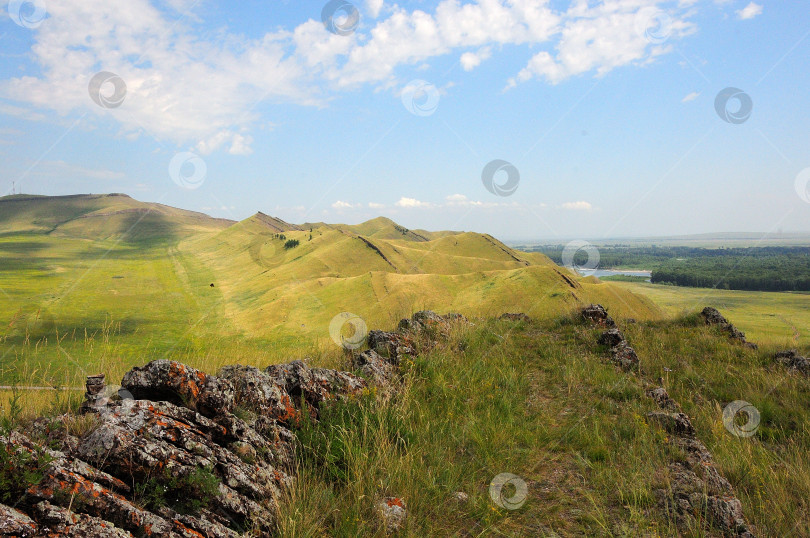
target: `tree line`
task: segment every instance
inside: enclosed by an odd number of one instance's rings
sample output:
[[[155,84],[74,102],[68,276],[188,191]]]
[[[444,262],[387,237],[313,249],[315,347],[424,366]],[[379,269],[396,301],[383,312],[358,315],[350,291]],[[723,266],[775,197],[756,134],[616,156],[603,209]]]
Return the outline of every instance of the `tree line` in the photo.
[[[599,254],[599,269],[638,268],[652,270],[651,282],[682,286],[761,291],[810,291],[810,247],[787,247],[779,246],[757,247],[708,248],[677,246],[650,246],[636,247],[624,245],[597,246]],[[529,247],[522,250],[541,252],[561,265],[565,244]],[[581,250],[574,255],[573,264],[583,266],[588,260],[588,252]]]

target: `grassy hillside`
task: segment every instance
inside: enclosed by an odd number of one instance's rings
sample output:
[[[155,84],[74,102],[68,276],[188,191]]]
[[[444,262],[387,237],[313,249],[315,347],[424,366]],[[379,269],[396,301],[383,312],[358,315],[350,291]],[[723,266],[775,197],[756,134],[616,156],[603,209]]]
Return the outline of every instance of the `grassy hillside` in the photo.
[[[624,373],[607,359],[607,351],[596,343],[602,330],[569,315],[529,322],[479,321],[472,328],[459,330],[448,342],[408,363],[400,396],[390,401],[372,398],[335,406],[317,425],[303,432],[299,482],[282,514],[282,536],[340,536],[381,535],[371,500],[385,495],[405,499],[410,513],[403,536],[722,536],[721,532],[703,527],[700,513],[693,528],[682,528],[659,504],[656,492],[670,486],[669,462],[685,458],[668,440],[667,434],[645,422],[645,414],[658,408],[645,393],[645,385],[658,379],[692,419],[698,435],[712,453],[719,472],[729,479],[757,536],[810,536],[810,460],[810,417],[806,408],[807,378],[789,373],[770,358],[776,347],[765,345],[758,352],[742,347],[694,316],[664,321],[619,324],[641,359],[641,373]],[[723,427],[723,406],[734,400],[746,400],[758,408],[762,419],[755,436],[747,438],[736,437]],[[500,509],[491,502],[487,486],[496,475],[507,472],[518,476],[527,484],[528,498],[518,510]],[[470,496],[460,502],[457,492]]]
[[[611,306],[616,314],[648,319],[658,314],[651,302],[617,288],[569,275],[541,255],[516,252],[490,236],[469,233],[409,231],[383,217],[359,225],[293,224],[259,213],[239,224],[157,204],[143,203],[124,195],[89,195],[58,197],[19,196],[0,198],[0,380],[0,384],[81,386],[84,376],[102,371],[115,378],[132,366],[155,358],[172,357],[210,370],[228,361],[255,364],[274,362],[334,347],[328,327],[332,317],[347,310],[364,318],[369,327],[391,326],[417,309],[456,310],[472,316],[522,310],[546,319],[584,303],[599,301]],[[290,240],[300,241],[296,248],[283,247]],[[44,402],[48,396],[27,396]]]

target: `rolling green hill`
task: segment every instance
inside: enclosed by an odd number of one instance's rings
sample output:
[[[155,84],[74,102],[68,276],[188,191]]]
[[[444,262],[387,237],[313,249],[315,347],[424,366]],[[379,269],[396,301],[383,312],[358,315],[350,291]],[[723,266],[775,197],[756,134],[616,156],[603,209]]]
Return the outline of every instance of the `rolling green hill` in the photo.
[[[248,363],[279,359],[314,348],[334,347],[329,335],[329,323],[335,315],[348,311],[362,317],[369,327],[393,325],[416,310],[459,311],[469,316],[496,315],[506,311],[524,311],[537,318],[552,318],[589,302],[603,302],[619,317],[654,318],[659,312],[648,300],[613,285],[571,275],[540,254],[515,251],[491,236],[473,233],[412,231],[382,217],[357,225],[310,223],[297,225],[260,213],[238,223],[158,204],[140,202],[122,194],[47,197],[20,195],[0,199],[0,385],[19,381],[79,385],[83,375],[102,369],[113,376],[149,359],[171,356],[210,368],[210,362],[238,356]],[[293,239],[298,246],[284,248]]]

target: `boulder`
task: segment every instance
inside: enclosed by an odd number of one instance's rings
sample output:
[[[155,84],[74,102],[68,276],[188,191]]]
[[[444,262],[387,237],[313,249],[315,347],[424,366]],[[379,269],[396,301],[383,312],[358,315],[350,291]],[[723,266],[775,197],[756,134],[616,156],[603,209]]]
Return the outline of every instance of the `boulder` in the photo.
[[[620,343],[625,342],[625,338],[618,328],[611,328],[606,331],[599,336],[598,341],[599,345],[605,345],[611,348],[620,344]]]
[[[775,361],[792,370],[797,371],[805,375],[810,375],[810,359],[800,356],[797,350],[788,350],[786,351],[777,352],[774,357]]]
[[[680,412],[681,408],[677,402],[671,398],[665,388],[661,387],[655,388],[647,391],[647,395],[653,399],[660,408],[674,412]]]
[[[759,347],[754,343],[747,341],[744,333],[738,329],[723,316],[720,313],[715,307],[706,307],[702,310],[701,314],[707,325],[713,325],[717,326],[722,330],[727,333],[730,338],[737,340],[746,347],[756,350]]]
[[[417,355],[416,346],[412,337],[402,333],[373,330],[368,333],[368,344],[370,349],[383,356],[388,358],[393,366],[399,366],[402,360]]]
[[[234,405],[262,416],[271,418],[288,425],[297,425],[300,420],[300,411],[289,392],[275,379],[263,371],[251,366],[234,365],[222,367],[218,375],[232,384],[234,391]]]
[[[228,411],[232,408],[234,396],[233,388],[228,381],[211,376],[179,362],[166,360],[155,360],[142,367],[136,367],[125,374],[121,384],[123,389],[129,392],[133,398],[155,401],[166,401],[198,411],[206,416],[213,416],[223,411]]]
[[[607,310],[601,304],[591,304],[583,309],[581,313],[584,318],[589,321],[605,327],[615,327],[615,322],[608,314]]]
[[[350,373],[321,368],[309,368],[301,359],[289,363],[269,366],[264,371],[269,380],[289,395],[291,402],[300,412],[303,404],[308,407],[307,411],[316,417],[323,402],[337,397],[359,394],[366,386],[366,382],[361,378]]]
[[[689,418],[686,414],[678,412],[674,413],[659,411],[654,411],[646,414],[647,423],[656,424],[669,433],[676,436],[693,438],[695,434],[695,430]]]
[[[640,362],[635,350],[625,341],[622,341],[611,349],[612,359],[617,364],[624,370],[632,370],[637,368]]]
[[[395,497],[386,497],[377,504],[377,510],[380,515],[382,524],[387,533],[392,533],[401,529],[404,524],[407,517],[407,510],[405,500]]]
[[[373,350],[367,350],[357,355],[353,356],[352,363],[353,368],[360,371],[366,377],[375,385],[379,387],[383,387],[388,385],[398,376],[398,370],[390,361],[383,357]]]

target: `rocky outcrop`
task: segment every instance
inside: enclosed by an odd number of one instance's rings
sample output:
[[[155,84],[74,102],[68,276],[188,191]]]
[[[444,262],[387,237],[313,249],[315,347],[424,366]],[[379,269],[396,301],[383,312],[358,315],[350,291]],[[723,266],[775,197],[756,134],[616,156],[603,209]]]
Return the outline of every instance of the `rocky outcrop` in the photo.
[[[371,330],[368,335],[368,342],[369,348],[378,354],[389,359],[393,365],[399,366],[402,360],[416,355],[416,343],[412,337],[402,332],[388,332],[377,330]],[[402,326],[402,321],[399,325]]]
[[[624,336],[618,328],[613,327],[602,333],[598,339],[598,343],[609,347],[613,362],[619,366],[624,370],[632,370],[638,368],[640,361],[635,351],[626,340]]]
[[[396,379],[399,371],[390,359],[382,356],[372,349],[353,356],[352,366],[374,385],[380,387],[384,387],[389,385]]]
[[[731,484],[718,472],[708,449],[696,436],[696,431],[689,417],[663,387],[652,387],[647,390],[647,395],[654,400],[660,411],[647,412],[646,421],[651,425],[660,428],[668,434],[666,441],[681,451],[685,458],[670,463],[665,472],[670,488],[657,490],[655,494],[660,506],[675,518],[679,528],[684,530],[694,528],[697,520],[706,520],[713,527],[720,530],[724,536],[746,538],[754,538],[743,515],[742,505],[735,495]],[[636,368],[639,362],[637,355],[601,305],[591,305],[582,310],[583,317],[597,324],[611,327],[600,335],[598,344],[610,347],[613,360],[625,370]],[[732,337],[738,331],[713,308],[708,307],[702,312],[708,323],[717,324],[728,330],[728,326],[732,327]]]
[[[786,367],[790,370],[799,372],[810,377],[810,359],[799,355],[798,350],[788,350],[786,351],[777,352],[774,357],[776,362]]]
[[[431,336],[448,336],[453,323],[469,324],[469,320],[464,316],[458,313],[449,313],[443,316],[431,311],[418,311],[409,319],[402,319],[398,326],[398,330],[412,333],[423,332],[427,333]]]
[[[680,407],[667,393],[662,386],[647,392],[664,411],[654,411],[647,414],[647,422],[663,429],[670,434],[667,441],[679,449],[685,456],[684,460],[670,463],[667,469],[669,477],[670,488],[657,490],[655,494],[661,506],[676,518],[682,528],[692,527],[696,517],[706,516],[711,524],[727,536],[746,538],[754,538],[744,518],[741,502],[736,498],[732,486],[716,469],[711,454],[705,445],[695,437],[695,430],[688,416],[679,411]]]
[[[582,309],[581,314],[585,320],[587,320],[601,326],[608,327],[615,327],[615,322],[608,314],[607,310],[602,305],[596,304],[592,304]]]
[[[743,345],[752,349],[757,349],[757,345],[746,340],[745,334],[728,321],[716,308],[707,306],[702,310],[701,315],[704,319],[707,325],[717,326],[723,331],[727,333],[729,337],[742,343]]]
[[[14,506],[0,505],[0,536],[130,537],[137,536],[181,538],[235,538],[248,529],[259,535],[271,534],[283,493],[294,481],[296,439],[294,431],[305,420],[316,420],[327,401],[359,395],[370,383],[390,390],[396,386],[401,361],[417,354],[417,347],[447,337],[454,323],[470,323],[457,313],[441,316],[427,311],[415,313],[404,328],[396,332],[370,331],[369,350],[352,356],[352,367],[364,377],[347,372],[311,367],[299,360],[262,369],[240,365],[226,366],[215,376],[175,361],[156,360],[125,373],[117,396],[108,397],[103,375],[89,376],[82,412],[93,418],[92,429],[79,437],[70,434],[60,419],[38,419],[28,429],[28,435],[15,431],[0,439],[7,460],[14,463],[13,473],[32,479],[13,492]],[[406,516],[404,499],[386,498],[383,527],[391,532],[401,527]]]
[[[106,398],[100,376],[89,378],[85,412],[97,416],[97,425],[80,439],[64,434],[52,437],[47,420],[39,426],[40,433],[50,433],[43,440],[58,438],[66,452],[53,451],[17,431],[0,440],[31,476],[42,477],[22,491],[18,505],[0,510],[0,532],[5,535],[94,536],[236,537],[246,527],[267,534],[273,527],[282,492],[293,483],[295,437],[292,430],[305,415],[314,419],[325,401],[355,394],[367,385],[363,379],[346,372],[309,367],[301,361],[269,367],[264,371],[244,366],[228,366],[216,377],[179,363],[160,359],[129,371],[122,380],[123,392],[133,398]]]

